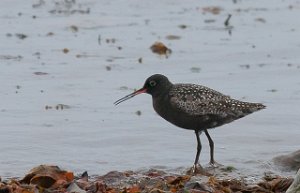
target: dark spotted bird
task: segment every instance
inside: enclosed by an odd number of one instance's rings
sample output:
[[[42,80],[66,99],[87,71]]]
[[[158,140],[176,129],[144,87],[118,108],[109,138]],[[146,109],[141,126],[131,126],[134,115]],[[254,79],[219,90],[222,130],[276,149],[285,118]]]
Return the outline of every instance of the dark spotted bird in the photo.
[[[116,105],[141,93],[147,93],[152,96],[153,106],[155,110],[162,118],[179,127],[190,130],[194,130],[197,141],[197,152],[192,170],[195,174],[199,168],[202,170],[201,166],[198,162],[202,146],[199,136],[203,130],[208,139],[210,148],[210,164],[215,165],[217,164],[214,158],[214,143],[208,132],[208,129],[214,128],[231,122],[254,112],[265,108],[264,104],[245,102],[233,99],[226,95],[204,86],[193,84],[172,84],[165,75],[156,74],[149,77],[145,82],[144,86],[140,89],[118,100],[114,104]]]

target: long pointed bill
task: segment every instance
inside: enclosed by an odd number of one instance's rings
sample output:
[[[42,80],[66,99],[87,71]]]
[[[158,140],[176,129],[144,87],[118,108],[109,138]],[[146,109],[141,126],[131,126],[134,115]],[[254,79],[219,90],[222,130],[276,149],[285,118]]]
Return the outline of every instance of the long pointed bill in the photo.
[[[139,94],[146,93],[147,89],[143,88],[142,88],[138,90],[128,95],[127,95],[124,97],[114,102],[115,105],[117,105],[124,101],[129,99]]]

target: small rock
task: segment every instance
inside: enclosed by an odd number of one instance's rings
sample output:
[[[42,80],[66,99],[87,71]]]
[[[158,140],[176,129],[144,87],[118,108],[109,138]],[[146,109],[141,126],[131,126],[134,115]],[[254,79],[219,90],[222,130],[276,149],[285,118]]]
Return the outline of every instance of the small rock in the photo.
[[[63,180],[67,182],[71,182],[74,178],[73,172],[62,170],[57,166],[45,165],[42,165],[35,167],[29,171],[29,172],[24,178],[19,181],[22,185],[22,183],[27,184],[38,184],[43,187],[50,186],[51,183],[59,180]]]
[[[166,174],[167,173],[161,170],[154,169],[150,169],[144,173],[143,174],[150,177],[155,177],[162,176]]]
[[[151,190],[150,193],[166,193],[166,191],[161,190],[157,188],[155,188]]]
[[[213,192],[213,190],[211,188],[204,184],[196,182],[188,182],[185,186],[184,188],[189,191],[191,190],[195,190],[207,192]]]
[[[87,171],[86,171],[81,175],[80,179],[77,180],[76,183],[79,187],[80,188],[84,190],[87,190],[88,187],[91,186],[91,183],[88,182],[88,176],[89,178]]]
[[[100,176],[96,179],[98,180],[102,180],[105,181],[105,182],[110,184],[117,183],[124,179],[125,179],[126,175],[125,177],[124,173],[116,171],[113,171],[109,172],[106,174],[102,176]]]
[[[276,156],[278,157],[273,158],[274,164],[279,166],[283,168],[285,170],[298,170],[300,167],[300,150],[299,150],[297,151],[296,151],[286,155]]]
[[[237,169],[233,166],[227,166],[219,169],[222,171],[227,172],[232,172]]]
[[[57,180],[50,176],[44,175],[37,175],[31,178],[33,179],[30,180],[30,184],[33,184],[43,188],[49,188],[54,184],[55,184]]]
[[[82,172],[81,178],[82,180],[87,181],[88,181],[88,172],[86,170],[83,174]]]
[[[299,169],[293,182],[286,192],[287,193],[300,193],[300,169]]]
[[[68,186],[67,191],[67,192],[74,193],[86,193],[86,191],[82,189],[74,182],[73,182]]]
[[[10,191],[8,187],[1,187],[0,189],[0,193],[10,193]]]

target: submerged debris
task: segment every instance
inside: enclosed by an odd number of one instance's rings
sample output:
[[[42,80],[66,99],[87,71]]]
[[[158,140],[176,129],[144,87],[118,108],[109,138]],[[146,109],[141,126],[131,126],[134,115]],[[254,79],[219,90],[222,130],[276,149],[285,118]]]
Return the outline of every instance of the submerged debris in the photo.
[[[202,11],[205,15],[205,13],[212,13],[210,14],[216,15],[220,14],[220,13],[222,10],[223,9],[217,6],[210,6],[208,7],[204,7],[203,6]]]
[[[139,63],[143,63],[143,58],[141,56],[138,60]]]
[[[270,89],[266,91],[270,92],[277,92],[279,90],[275,89]]]
[[[53,36],[55,34],[53,32],[49,32],[45,35],[48,36]]]
[[[172,49],[170,49],[161,42],[155,42],[150,48],[154,54],[155,53],[161,55],[166,55],[166,56],[170,55],[172,51],[170,50]]]
[[[229,21],[232,15],[230,13],[224,23],[224,24],[227,28],[229,25]]]
[[[75,33],[78,32],[79,29],[78,28],[76,25],[71,25],[69,28],[71,31]]]
[[[54,1],[54,7],[53,9],[49,11],[49,13],[54,14],[63,14],[67,15],[80,14],[89,14],[90,12],[90,8],[88,7],[85,8],[85,5],[80,3],[77,3],[76,0],[62,0],[60,1]]]
[[[0,55],[0,60],[14,60],[21,61],[19,60],[23,59],[23,57],[19,55]]]
[[[116,43],[116,39],[114,38],[108,38],[104,40],[106,41],[105,42],[108,44],[112,43],[112,44]]]
[[[106,71],[111,71],[111,66],[105,66]]]
[[[24,34],[20,33],[16,33],[15,36],[18,38],[22,40],[27,38],[28,36]]]
[[[217,21],[214,19],[205,19],[204,22],[207,23],[213,23]]]
[[[167,34],[166,39],[171,40],[177,40],[181,39],[181,37],[177,35],[168,35]]]
[[[187,27],[188,26],[184,24],[180,24],[178,27],[181,29],[186,29]]]
[[[70,109],[71,107],[71,106],[63,104],[58,104],[53,106],[49,105],[46,105],[45,108],[47,110],[54,109],[59,110]]]
[[[67,54],[70,50],[67,48],[65,48],[61,51],[63,51],[63,53]]]
[[[266,23],[266,20],[263,18],[256,18],[255,21],[263,23]]]
[[[135,112],[136,115],[141,116],[142,112],[139,110]]]
[[[244,65],[240,65],[240,67],[246,69],[250,69],[251,66],[248,64],[242,64]]]
[[[39,71],[37,72],[32,73],[35,75],[46,75],[50,74],[46,72],[42,72]]]
[[[191,67],[190,70],[192,73],[199,73],[201,70],[201,68],[199,67]]]

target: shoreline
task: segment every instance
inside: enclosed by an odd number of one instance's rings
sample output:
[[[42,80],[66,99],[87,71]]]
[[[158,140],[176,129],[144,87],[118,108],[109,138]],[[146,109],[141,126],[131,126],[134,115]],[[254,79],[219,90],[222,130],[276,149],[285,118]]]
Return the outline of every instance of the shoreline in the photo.
[[[156,169],[152,169],[141,171],[113,171],[109,172],[104,175],[97,175],[89,176],[87,171],[77,176],[71,171],[62,170],[57,166],[41,165],[32,169],[22,178],[9,178],[0,180],[0,193],[8,192],[26,192],[33,193],[37,190],[44,192],[77,192],[81,193],[90,192],[127,192],[131,193],[146,192],[158,193],[165,192],[225,192],[285,192],[293,182],[293,178],[286,177],[275,175],[266,175],[262,178],[252,183],[244,177],[248,176],[231,175],[231,172],[240,173],[233,168],[225,167],[214,168],[212,169],[204,168],[213,175],[198,175],[176,174]]]

